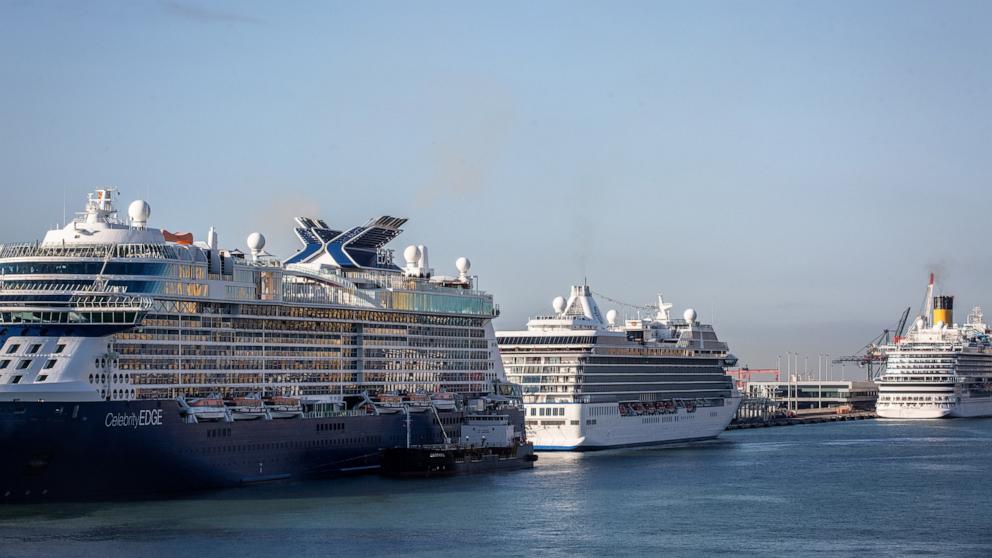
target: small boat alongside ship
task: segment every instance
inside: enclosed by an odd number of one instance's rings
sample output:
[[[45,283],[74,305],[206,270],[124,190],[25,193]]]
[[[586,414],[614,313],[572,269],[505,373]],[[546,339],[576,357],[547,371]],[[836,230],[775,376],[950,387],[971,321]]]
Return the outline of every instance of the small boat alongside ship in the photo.
[[[385,476],[412,478],[423,478],[508,471],[532,468],[537,460],[533,444],[525,440],[521,432],[515,430],[508,415],[490,412],[495,409],[487,404],[489,412],[477,413],[467,417],[461,428],[461,437],[454,439],[446,437],[445,444],[423,445],[411,445],[383,449],[380,473]]]
[[[384,476],[408,478],[425,478],[510,471],[533,468],[537,458],[532,444],[519,444],[506,447],[467,448],[463,446],[439,447],[387,448],[383,450],[380,473]]]

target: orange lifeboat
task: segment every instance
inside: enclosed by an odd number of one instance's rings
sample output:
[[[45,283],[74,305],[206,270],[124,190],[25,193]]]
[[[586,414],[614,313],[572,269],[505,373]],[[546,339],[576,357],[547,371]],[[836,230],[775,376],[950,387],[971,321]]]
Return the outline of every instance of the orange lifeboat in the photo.
[[[163,229],[162,232],[164,240],[168,242],[171,242],[182,245],[193,245],[193,234],[188,232],[184,233],[173,233]]]

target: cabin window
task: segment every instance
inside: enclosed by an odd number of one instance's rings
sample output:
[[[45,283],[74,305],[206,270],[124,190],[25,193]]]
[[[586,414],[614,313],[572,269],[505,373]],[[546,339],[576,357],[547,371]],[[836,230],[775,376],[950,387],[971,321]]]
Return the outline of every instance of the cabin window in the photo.
[[[28,352],[31,354],[35,354],[36,353],[40,350],[41,346],[40,344],[34,344],[32,345],[31,345]]]
[[[56,359],[50,359],[45,363],[44,368],[45,369],[50,369],[54,367],[56,363]]]
[[[43,374],[38,376],[36,381],[39,382],[43,382],[47,380],[48,376],[48,375]]]
[[[0,369],[4,369],[8,367],[10,363],[10,360],[0,360]]]
[[[20,346],[18,345],[20,344],[11,344],[7,349],[6,353],[8,354],[12,354],[18,350]]]
[[[22,378],[22,376],[20,375],[14,375],[10,382],[12,384],[18,384]]]
[[[17,370],[21,370],[25,369],[29,367],[31,363],[31,359],[24,359],[26,360],[22,360],[18,363]]]
[[[62,353],[66,347],[66,345],[64,344],[58,344],[54,352],[57,353]]]

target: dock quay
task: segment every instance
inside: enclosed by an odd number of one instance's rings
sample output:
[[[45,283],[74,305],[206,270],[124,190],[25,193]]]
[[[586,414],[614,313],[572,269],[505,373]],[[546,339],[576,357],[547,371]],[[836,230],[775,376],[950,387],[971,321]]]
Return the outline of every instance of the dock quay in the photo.
[[[832,422],[873,419],[878,417],[874,411],[855,411],[843,414],[831,413],[806,414],[795,416],[781,416],[763,420],[759,419],[739,421],[735,419],[725,430],[731,430],[780,426],[786,426]]]

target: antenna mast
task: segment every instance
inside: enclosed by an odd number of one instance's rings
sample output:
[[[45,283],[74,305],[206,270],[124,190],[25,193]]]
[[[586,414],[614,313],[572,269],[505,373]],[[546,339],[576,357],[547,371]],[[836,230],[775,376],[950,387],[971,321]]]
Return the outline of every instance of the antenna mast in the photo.
[[[923,306],[923,312],[921,317],[924,319],[924,323],[929,327],[933,326],[932,320],[933,302],[934,280],[934,273],[930,272],[929,281],[926,297]]]

